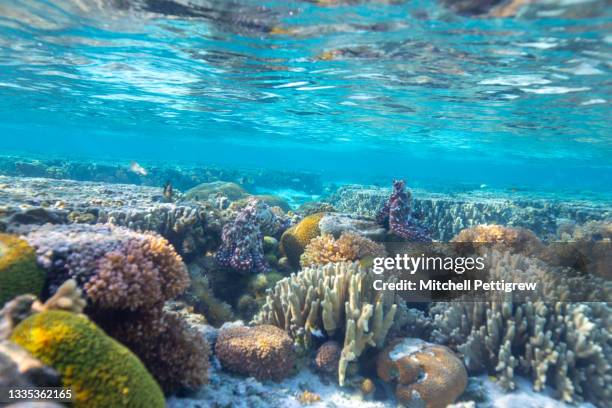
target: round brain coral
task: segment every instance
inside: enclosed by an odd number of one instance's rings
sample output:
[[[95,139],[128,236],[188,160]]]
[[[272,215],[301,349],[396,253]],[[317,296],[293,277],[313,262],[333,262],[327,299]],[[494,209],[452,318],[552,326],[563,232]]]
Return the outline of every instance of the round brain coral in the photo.
[[[282,252],[289,260],[293,267],[299,268],[300,261],[300,257],[311,240],[320,235],[321,231],[320,230],[319,223],[325,214],[326,213],[315,213],[304,218],[296,225],[290,228],[281,235],[280,248]]]
[[[186,268],[181,258],[165,238],[153,233],[142,233],[111,225],[86,225],[82,224],[58,225],[47,224],[31,231],[26,238],[36,250],[39,262],[47,271],[50,296],[65,281],[71,278],[75,279],[95,307],[106,309],[128,309],[133,310],[149,307],[174,297],[187,288],[189,279]]]
[[[62,376],[63,386],[73,389],[74,406],[91,408],[124,407],[144,408],[165,407],[165,401],[162,391],[137,357],[125,347],[110,337],[84,316],[61,311],[48,311],[31,316],[19,324],[12,333],[10,340],[24,348],[41,361],[58,371]]]
[[[325,234],[312,239],[301,256],[300,261],[302,267],[307,267],[319,265],[324,265],[328,263],[351,261],[359,260],[370,257],[386,257],[386,252],[384,246],[358,234],[349,232],[345,232],[336,241],[331,234]]]
[[[451,350],[446,347],[425,342],[418,339],[409,338],[393,342],[379,354],[376,365],[378,375],[383,381],[397,383],[396,390],[396,396],[400,402],[407,405],[424,406],[428,408],[443,408],[452,403],[462,394],[467,385],[467,372],[462,362]]]
[[[272,325],[261,325],[252,327],[243,326],[223,328],[220,332],[215,347],[216,354],[225,369],[249,376],[253,376],[259,380],[270,380],[279,381],[289,376],[293,368],[295,359],[292,339],[282,330]]]
[[[487,244],[492,244],[501,249],[508,250],[513,253],[520,253],[526,255],[531,255],[543,249],[543,244],[531,231],[521,228],[516,228],[492,224],[484,224],[470,228],[464,229],[451,240],[455,245],[456,249],[461,253],[474,253]]]
[[[43,288],[45,277],[44,271],[37,266],[35,252],[26,241],[16,236],[0,233],[0,309],[3,304],[16,296],[23,294],[30,293],[39,296]]]

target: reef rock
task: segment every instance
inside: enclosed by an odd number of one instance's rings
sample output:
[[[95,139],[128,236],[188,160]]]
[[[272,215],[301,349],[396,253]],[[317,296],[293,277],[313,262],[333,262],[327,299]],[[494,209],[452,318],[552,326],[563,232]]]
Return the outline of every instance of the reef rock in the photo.
[[[391,382],[396,384],[396,395],[399,401],[410,406],[423,406],[427,408],[444,408],[455,401],[464,391],[468,383],[467,372],[462,362],[451,350],[446,347],[425,342],[418,339],[408,338],[395,341],[382,351],[377,358],[376,367],[378,376],[385,382]]]
[[[260,325],[252,327],[242,326],[223,327],[218,335],[215,347],[216,355],[225,369],[262,380],[270,379],[276,381],[280,381],[291,374],[294,366],[295,358],[292,340],[285,332],[277,327],[269,325]]]

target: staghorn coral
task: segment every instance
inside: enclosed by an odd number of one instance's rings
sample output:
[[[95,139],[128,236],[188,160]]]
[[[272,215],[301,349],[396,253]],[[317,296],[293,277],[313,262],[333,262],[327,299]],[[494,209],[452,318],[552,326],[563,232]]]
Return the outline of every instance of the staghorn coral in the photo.
[[[166,393],[172,393],[185,389],[197,389],[208,382],[209,354],[209,348],[208,344],[202,335],[189,326],[179,313],[165,310],[161,312],[157,311],[122,313],[121,317],[115,314],[97,317],[101,327],[111,336],[126,346],[139,357],[145,366]]]
[[[446,347],[424,342],[418,339],[408,338],[395,341],[382,351],[377,358],[376,367],[378,376],[384,381],[397,383],[396,388],[396,395],[399,401],[410,406],[424,406],[428,408],[443,408],[452,403],[462,394],[468,383],[467,372],[462,362],[451,350]]]
[[[521,228],[506,227],[501,225],[487,224],[483,224],[474,227],[465,229],[452,238],[451,242],[454,242],[457,250],[462,253],[474,253],[483,248],[494,246],[500,250],[508,250],[514,253],[520,253],[526,255],[532,255],[540,252],[543,248],[543,244],[531,231]]]
[[[232,223],[226,225],[223,230],[222,237],[222,246],[217,250],[216,258],[220,265],[242,271],[259,273],[268,270],[269,268],[264,258],[262,225],[266,228],[274,228],[268,224],[273,222],[273,214],[269,215],[267,211],[263,211],[265,204],[261,203],[253,198],[238,214]]]
[[[377,214],[376,219],[382,225],[388,228],[394,234],[409,241],[426,242],[431,241],[431,237],[424,227],[417,223],[411,216],[411,197],[409,193],[405,191],[405,182],[402,180],[394,180],[392,193],[388,200]]]
[[[36,261],[36,255],[34,251],[26,241],[14,235],[4,234],[0,233],[0,308],[6,302],[18,295],[29,293],[39,296],[43,288],[45,276],[44,271],[37,266]]]
[[[161,390],[142,364],[128,349],[109,337],[91,321],[84,316],[62,311],[47,311],[30,316],[15,328],[10,338],[15,343],[21,346],[45,364],[57,370],[62,376],[63,387],[73,388],[74,407],[165,407],[165,401]]]
[[[220,331],[216,342],[215,351],[223,367],[228,370],[255,377],[259,380],[269,380],[280,381],[289,376],[292,371],[295,361],[292,341],[288,335],[277,327],[269,325],[259,325],[254,327],[240,326],[223,327]]]
[[[108,225],[52,225],[48,224],[31,230],[26,238],[36,250],[39,264],[47,270],[48,295],[52,295],[63,282],[73,278],[96,308],[111,309],[128,309],[133,310],[154,305],[162,301],[175,297],[187,287],[189,281],[186,269],[180,257],[165,239],[154,233],[138,233],[125,228]]]
[[[348,232],[342,234],[337,240],[331,235],[326,234],[312,239],[301,256],[300,261],[302,267],[318,265],[323,265],[332,262],[353,261],[373,257],[386,257],[386,252],[384,246],[360,235]]]
[[[297,224],[287,230],[282,234],[280,244],[281,253],[283,253],[289,260],[293,267],[298,268],[300,261],[300,257],[312,239],[320,235],[319,223],[325,214],[326,213],[315,213],[304,218]]]
[[[323,333],[330,337],[343,333],[344,342],[339,363],[338,374],[339,384],[344,385],[348,364],[357,360],[366,347],[381,347],[392,324],[397,307],[391,294],[374,291],[371,284],[372,275],[355,263],[337,263],[315,268],[307,268],[278,282],[273,291],[269,292],[265,304],[254,320],[259,323],[272,324],[285,330],[302,346],[309,348],[313,345],[312,333]]]
[[[490,262],[489,279],[510,282],[538,283],[537,289],[526,300],[513,293],[505,293],[501,299],[475,302],[471,299],[435,304],[429,309],[433,320],[432,341],[451,346],[461,353],[467,368],[471,373],[486,372],[497,375],[501,387],[515,389],[514,373],[526,375],[532,379],[536,391],[543,390],[546,385],[553,386],[557,397],[567,402],[589,401],[604,407],[612,396],[612,339],[610,335],[610,305],[600,300],[611,298],[611,284],[593,276],[577,275],[573,270],[553,268],[539,260],[516,254],[493,251],[486,254]]]

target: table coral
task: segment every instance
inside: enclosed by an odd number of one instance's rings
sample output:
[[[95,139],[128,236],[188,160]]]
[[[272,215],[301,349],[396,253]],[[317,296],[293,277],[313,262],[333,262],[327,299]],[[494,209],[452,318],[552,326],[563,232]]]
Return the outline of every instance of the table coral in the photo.
[[[313,344],[313,335],[332,337],[337,333],[342,334],[344,340],[338,370],[339,384],[344,385],[348,364],[357,360],[366,347],[382,347],[388,332],[393,322],[397,307],[394,296],[390,293],[378,293],[371,286],[372,275],[356,263],[337,263],[315,268],[305,268],[300,272],[278,282],[273,290],[269,292],[264,305],[254,320],[259,323],[272,324],[289,332],[300,346],[310,348]]]
[[[415,221],[411,215],[411,210],[410,195],[405,189],[405,182],[402,180],[393,180],[393,190],[391,195],[387,201],[377,214],[376,219],[382,225],[389,228],[392,233],[402,238],[410,241],[425,242],[431,241],[431,237],[425,228]]]
[[[216,354],[225,369],[263,380],[271,379],[275,381],[279,381],[289,376],[293,369],[295,359],[292,339],[282,330],[272,325],[259,325],[254,327],[240,326],[221,328],[215,347]]]
[[[33,248],[24,240],[14,235],[4,234],[0,233],[0,309],[5,302],[18,295],[29,293],[36,295],[40,294],[43,288],[45,276],[44,271],[37,266],[36,261],[36,255]]]
[[[396,395],[399,401],[410,406],[424,406],[428,408],[443,408],[452,403],[462,394],[466,387],[468,380],[466,370],[461,360],[447,347],[424,342],[420,340],[411,338],[395,341],[382,351],[379,355],[376,363],[378,376],[384,381],[397,383],[396,388]]]
[[[165,407],[165,400],[158,385],[135,355],[126,348],[108,336],[85,316],[62,311],[48,311],[31,316],[19,324],[14,330],[10,339],[27,350],[44,363],[55,369],[61,374],[64,387],[72,388],[74,397],[74,406],[91,408],[102,407]]]
[[[139,233],[126,228],[109,225],[82,225],[78,224],[62,225],[52,225],[48,224],[32,230],[25,238],[36,250],[38,261],[47,271],[49,295],[53,294],[62,283],[70,278],[75,279],[78,285],[83,288],[88,299],[97,307],[107,309],[126,309],[133,310],[154,305],[174,297],[180,293],[188,286],[189,280],[186,268],[181,258],[167,240],[154,233]]]
[[[326,234],[312,239],[301,256],[300,261],[302,267],[317,265],[323,265],[331,262],[354,261],[372,257],[386,257],[386,252],[384,246],[358,234],[347,232],[341,235],[336,241],[332,235]]]
[[[223,266],[228,266],[236,270],[257,273],[267,271],[269,268],[264,258],[263,243],[262,223],[269,219],[262,215],[262,211],[264,204],[252,199],[238,214],[232,223],[227,224],[223,229],[222,238],[222,245],[218,250],[216,256],[217,261]]]

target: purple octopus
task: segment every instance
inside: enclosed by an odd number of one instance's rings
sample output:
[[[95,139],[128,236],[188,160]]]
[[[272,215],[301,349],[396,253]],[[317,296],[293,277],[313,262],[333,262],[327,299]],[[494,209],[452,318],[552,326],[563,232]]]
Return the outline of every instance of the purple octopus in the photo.
[[[264,258],[263,243],[263,235],[260,228],[260,218],[258,200],[250,200],[248,204],[242,209],[233,222],[228,224],[223,228],[222,237],[222,244],[216,254],[216,258],[220,265],[242,271],[247,271],[256,273],[265,272],[270,269]]]
[[[389,229],[394,234],[409,241],[422,242],[431,242],[431,238],[426,228],[419,224],[411,215],[410,200],[409,196],[405,190],[405,182],[402,180],[393,180],[393,192],[383,207],[376,216],[377,222]]]

